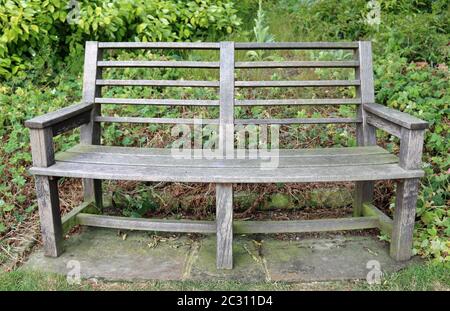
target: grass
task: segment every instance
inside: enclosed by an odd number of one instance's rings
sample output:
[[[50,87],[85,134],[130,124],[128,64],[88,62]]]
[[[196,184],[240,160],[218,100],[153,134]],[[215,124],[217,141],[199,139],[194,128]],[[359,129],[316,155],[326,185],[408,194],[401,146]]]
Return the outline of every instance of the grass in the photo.
[[[299,283],[272,282],[254,283],[246,283],[234,281],[158,281],[124,282],[113,282],[94,280],[82,280],[80,284],[70,285],[62,275],[33,271],[21,268],[10,272],[0,273],[0,291],[37,291],[106,290],[144,290],[148,291],[169,290],[181,291],[200,290],[219,290],[258,291],[265,290],[269,291],[292,290],[361,290],[378,291],[382,290],[405,291],[424,291],[439,290],[450,291],[450,265],[417,264],[409,267],[399,272],[388,275],[382,279],[381,284],[370,285],[363,281],[346,281]]]

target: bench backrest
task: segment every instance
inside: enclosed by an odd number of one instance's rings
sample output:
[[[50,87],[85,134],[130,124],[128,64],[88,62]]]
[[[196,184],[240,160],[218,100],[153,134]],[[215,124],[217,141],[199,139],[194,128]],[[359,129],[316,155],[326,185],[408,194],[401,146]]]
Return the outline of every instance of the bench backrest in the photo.
[[[195,124],[195,119],[176,118],[113,117],[101,115],[101,104],[158,105],[167,106],[220,106],[220,118],[203,120],[203,124],[213,124],[220,125],[220,134],[224,140],[224,126],[255,124],[356,124],[358,144],[364,145],[365,119],[362,104],[374,102],[374,91],[372,66],[371,43],[367,41],[351,42],[301,42],[279,43],[245,43],[237,42],[203,43],[153,42],[149,43],[131,42],[118,43],[88,41],[86,45],[83,90],[83,101],[94,103],[93,123],[82,132],[82,141],[85,143],[100,144],[100,122],[107,122],[177,124]],[[277,119],[235,119],[234,106],[276,106],[278,105],[357,105],[356,114],[354,118],[299,118]],[[258,68],[351,68],[355,70],[354,79],[339,80],[235,81],[235,69],[256,69]],[[219,89],[219,100],[142,99],[103,98],[101,90],[105,86],[139,86],[162,87],[202,87]],[[102,72],[103,68],[199,68],[220,70],[220,79],[216,81],[172,80],[102,80]],[[219,50],[221,61],[104,61],[102,57],[104,49],[180,49]],[[320,87],[354,87],[356,96],[352,98],[276,99],[245,99],[235,100],[235,88],[281,88]],[[267,61],[235,62],[235,52],[241,50],[343,50],[352,51],[354,56],[352,60],[327,61]]]

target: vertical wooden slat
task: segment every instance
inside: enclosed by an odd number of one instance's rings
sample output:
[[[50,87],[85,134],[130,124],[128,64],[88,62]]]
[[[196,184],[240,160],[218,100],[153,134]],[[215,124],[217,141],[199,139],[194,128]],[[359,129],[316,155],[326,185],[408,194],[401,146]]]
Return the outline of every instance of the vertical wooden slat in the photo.
[[[101,87],[96,85],[96,80],[102,78],[102,69],[97,66],[97,62],[102,59],[102,50],[98,48],[98,42],[94,41],[87,41],[85,49],[85,57],[83,83],[83,101],[94,103],[91,115],[91,122],[81,127],[81,133],[80,142],[83,144],[92,144],[99,145],[101,141],[101,126],[99,122],[94,122],[94,117],[101,115],[101,105],[94,102],[96,97],[101,97]],[[94,201],[97,207],[101,209],[103,205],[102,198],[102,189],[101,180],[91,179],[83,179],[84,198],[85,202]]]
[[[223,156],[234,156],[234,130],[233,126],[234,120],[234,48],[234,42],[221,42],[220,45],[220,118],[219,147],[221,150]]]
[[[418,194],[419,179],[413,179],[401,180],[397,183],[396,204],[393,222],[393,230],[391,240],[390,253],[393,258],[397,260],[408,260],[412,255],[413,232],[415,219],[416,205]],[[410,130],[402,127],[401,132],[399,162],[401,167],[405,169],[420,169],[423,145],[424,130]]]
[[[220,113],[219,146],[222,156],[227,157],[234,157],[234,61],[234,42],[220,42]],[[232,247],[233,241],[233,191],[232,184],[216,184],[216,205],[217,247],[216,261],[218,269],[232,269],[233,265]]]
[[[357,144],[361,146],[376,145],[376,134],[375,127],[367,123],[366,119],[366,115],[363,108],[364,104],[375,103],[373,75],[371,41],[360,41],[356,56],[357,60],[359,60],[360,66],[355,69],[355,79],[360,80],[360,85],[356,89],[357,97],[360,97],[362,104],[357,107],[357,118],[363,121],[356,126]],[[362,215],[363,203],[370,203],[373,199],[374,181],[362,181],[355,184],[355,195],[353,209],[353,216],[357,217]]]
[[[45,256],[57,257],[62,253],[63,249],[62,223],[61,222],[57,181],[54,177],[35,175],[35,182],[40,218],[42,238],[43,238],[44,252]],[[31,129],[30,133],[33,162],[33,166],[38,167],[47,167],[55,163],[53,141],[52,139],[53,135],[51,127],[40,129]]]
[[[217,269],[233,269],[233,256],[232,252],[233,236],[233,193],[232,184],[216,184],[216,219],[217,241],[217,250],[216,259]]]

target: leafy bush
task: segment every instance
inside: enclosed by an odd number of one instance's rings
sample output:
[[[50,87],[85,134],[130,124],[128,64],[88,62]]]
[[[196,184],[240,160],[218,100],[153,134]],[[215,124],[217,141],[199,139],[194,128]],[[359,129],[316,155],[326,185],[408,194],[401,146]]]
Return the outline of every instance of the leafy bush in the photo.
[[[409,113],[429,122],[430,126],[426,133],[423,159],[427,176],[423,179],[417,206],[417,215],[420,221],[416,222],[415,240],[414,244],[416,252],[424,256],[433,258],[438,261],[448,261],[450,252],[450,212],[449,208],[450,198],[450,180],[449,176],[450,164],[450,158],[448,152],[450,148],[450,125],[449,121],[450,111],[450,95],[447,91],[450,87],[450,75],[447,67],[443,66],[436,68],[431,67],[426,64],[407,63],[406,59],[393,54],[378,58],[375,64],[376,86],[376,98],[378,102]]]
[[[7,78],[22,70],[30,68],[32,59],[36,54],[37,49],[43,44],[51,44],[59,55],[64,56],[82,51],[85,40],[122,41],[188,41],[211,37],[215,39],[225,34],[232,33],[241,24],[231,1],[194,0],[190,1],[160,0],[151,1],[139,0],[90,1],[86,0],[79,0],[74,7],[69,7],[69,0],[0,0],[0,24],[2,31],[0,38],[0,76]]]

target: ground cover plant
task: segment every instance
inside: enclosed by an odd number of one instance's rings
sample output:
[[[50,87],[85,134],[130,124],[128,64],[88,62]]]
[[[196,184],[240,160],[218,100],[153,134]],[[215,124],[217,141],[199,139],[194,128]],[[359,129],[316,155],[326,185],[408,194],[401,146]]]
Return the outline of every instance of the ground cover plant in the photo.
[[[236,2],[203,0],[188,1],[160,0],[150,2],[141,0],[81,1],[45,0],[0,0],[0,139],[0,174],[0,263],[4,269],[11,269],[22,260],[26,246],[39,240],[38,220],[33,180],[26,170],[30,166],[29,131],[22,125],[26,119],[75,103],[81,99],[83,44],[84,40],[127,41],[211,41],[225,40],[246,41],[339,41],[372,40],[374,51],[374,71],[377,102],[412,114],[429,122],[431,126],[426,133],[423,159],[426,175],[421,181],[414,237],[414,252],[427,260],[438,263],[448,263],[450,244],[450,155],[449,115],[450,7],[448,1],[397,1],[329,0],[307,1],[287,0],[267,1],[245,0]],[[127,216],[142,217],[159,213],[166,216],[202,218],[211,216],[212,206],[202,194],[211,190],[205,185],[177,185],[114,183],[105,183],[105,193],[110,193],[117,207],[116,212]],[[315,125],[311,126],[286,126],[281,129],[283,146],[293,148],[344,146],[356,145],[352,127]],[[284,211],[284,207],[300,206],[303,198],[312,198],[307,193],[316,189],[317,185],[276,185],[251,187],[239,185],[237,190],[268,194],[243,201],[239,211],[246,218],[261,207],[268,207]],[[166,147],[171,138],[169,126],[120,126],[116,124],[103,127],[103,142],[110,145]],[[299,117],[352,116],[354,107],[336,108],[281,107],[266,109],[259,107],[236,109],[237,117]],[[315,79],[320,78],[338,79],[352,77],[350,70],[321,70],[294,71],[268,70],[238,71],[238,79],[251,80]],[[126,78],[216,80],[217,71],[166,69],[157,70],[129,69],[120,71],[112,69],[104,73],[107,78],[121,77]],[[218,109],[199,108],[188,110],[183,108],[104,106],[104,115],[188,117],[215,117]],[[213,90],[194,89],[108,88],[104,94],[117,97],[192,98],[215,99],[218,94]],[[344,88],[334,91],[318,88],[305,90],[238,90],[236,98],[309,98],[315,94],[342,98],[355,96],[351,89]],[[218,60],[215,52],[143,51],[127,52],[117,51],[106,55],[109,59]],[[297,52],[287,51],[262,54],[253,52],[236,54],[239,60],[316,60],[347,59],[352,56],[343,52]],[[392,213],[394,187],[393,183],[378,183],[376,199],[386,212]],[[175,197],[191,195],[192,201],[206,208],[197,210],[176,210],[168,198],[161,200],[162,193]],[[56,143],[58,151],[66,149],[78,142],[78,131],[57,137]],[[80,191],[66,191],[62,198],[63,213],[80,202]],[[393,152],[398,152],[398,140],[380,132],[378,136],[379,143]],[[61,189],[82,189],[79,181],[64,178],[61,182]],[[326,185],[327,190],[338,186],[351,190],[352,185]],[[328,208],[329,214],[342,212],[336,207]],[[342,205],[348,209],[349,201],[344,200]],[[322,201],[308,204],[321,206]]]

